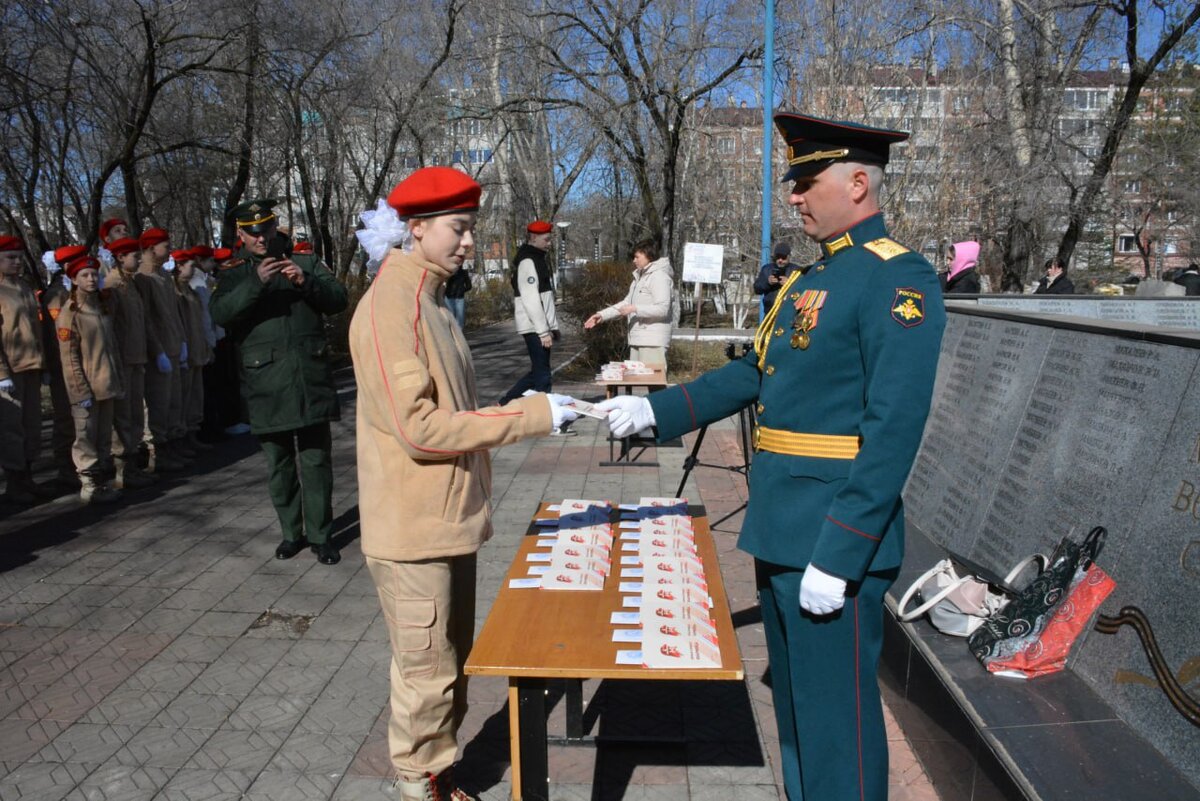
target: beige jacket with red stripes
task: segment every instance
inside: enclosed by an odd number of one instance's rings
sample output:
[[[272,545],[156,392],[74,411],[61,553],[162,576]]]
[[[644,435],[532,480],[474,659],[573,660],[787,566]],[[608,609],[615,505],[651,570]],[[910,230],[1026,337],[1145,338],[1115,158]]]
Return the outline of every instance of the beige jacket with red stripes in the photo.
[[[44,366],[39,308],[34,290],[20,277],[6,278],[0,278],[0,380],[10,379],[17,372],[41,370]]]
[[[85,302],[80,292],[76,303],[70,300],[64,303],[56,320],[56,332],[59,343],[65,384],[71,404],[77,404],[85,400],[102,401],[124,396],[119,346],[111,313],[104,311],[98,298],[91,302]]]
[[[468,345],[441,299],[447,270],[394,249],[358,305],[350,326],[350,346],[357,383],[357,448],[362,551],[368,556],[391,561],[411,561],[473,553],[491,536],[491,467],[488,449],[551,431],[551,413],[547,397],[540,394],[519,399],[504,406],[477,409],[475,378]]]

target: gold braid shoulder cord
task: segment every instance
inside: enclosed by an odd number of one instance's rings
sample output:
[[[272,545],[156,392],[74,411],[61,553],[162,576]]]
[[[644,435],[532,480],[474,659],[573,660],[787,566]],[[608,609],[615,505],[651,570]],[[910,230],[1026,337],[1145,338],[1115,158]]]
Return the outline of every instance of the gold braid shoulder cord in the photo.
[[[787,300],[787,291],[797,279],[803,275],[802,271],[798,270],[789,277],[778,291],[775,302],[760,324],[756,332],[754,340],[754,347],[758,358],[757,365],[761,372],[766,358],[767,349],[772,336],[772,331],[782,304]]]

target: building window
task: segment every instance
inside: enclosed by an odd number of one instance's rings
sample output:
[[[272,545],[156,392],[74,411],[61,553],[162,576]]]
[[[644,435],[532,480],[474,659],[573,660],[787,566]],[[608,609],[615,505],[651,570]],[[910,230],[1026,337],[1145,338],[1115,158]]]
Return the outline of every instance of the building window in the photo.
[[[1178,249],[1177,241],[1170,239],[1163,241],[1163,249],[1162,251],[1164,255],[1173,255],[1177,253]]]
[[[1102,90],[1086,89],[1069,89],[1064,92],[1064,107],[1072,109],[1087,111],[1095,111],[1103,108],[1106,97],[1106,92]]]
[[[1138,252],[1136,237],[1133,235],[1118,235],[1117,252],[1123,254],[1130,254]]]
[[[717,138],[716,143],[716,149],[718,154],[723,155],[733,155],[736,150],[736,142],[733,136],[722,136]]]
[[[1141,191],[1141,184],[1140,180],[1127,180],[1123,182],[1123,191],[1130,194],[1139,194]]]

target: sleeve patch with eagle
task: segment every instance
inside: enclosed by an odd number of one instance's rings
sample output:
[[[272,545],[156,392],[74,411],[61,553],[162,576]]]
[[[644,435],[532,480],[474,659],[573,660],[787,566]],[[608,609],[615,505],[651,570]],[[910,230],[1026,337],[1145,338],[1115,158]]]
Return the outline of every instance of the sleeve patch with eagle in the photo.
[[[891,316],[897,323],[906,328],[914,327],[922,323],[925,317],[924,302],[924,293],[911,288],[897,288],[891,307]]]
[[[57,328],[57,338],[64,343],[70,341],[73,335],[72,331],[67,328]]]

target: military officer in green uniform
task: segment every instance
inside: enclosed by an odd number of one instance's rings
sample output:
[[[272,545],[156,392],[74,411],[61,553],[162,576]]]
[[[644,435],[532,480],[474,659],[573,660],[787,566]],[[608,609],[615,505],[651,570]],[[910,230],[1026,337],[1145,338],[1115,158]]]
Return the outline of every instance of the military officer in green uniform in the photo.
[[[901,492],[919,444],[930,404],[945,316],[936,272],[924,258],[889,238],[878,201],[889,145],[907,138],[905,133],[781,112],[774,121],[787,143],[789,168],[783,180],[794,183],[789,201],[798,210],[806,235],[820,244],[821,259],[787,279],[757,332],[753,353],[693,381],[646,397],[623,396],[601,404],[617,437],[657,424],[659,440],[668,440],[754,404],[758,419],[748,507],[738,546],[755,557],[787,793],[791,801],[884,801],[887,797],[887,746],[876,674],[881,645],[883,595],[895,578],[903,555],[904,521]]]
[[[341,559],[332,537],[332,477],[330,421],[339,419],[340,411],[328,355],[323,316],[343,311],[347,306],[347,292],[318,258],[310,254],[283,254],[272,243],[278,236],[273,199],[247,201],[233,209],[241,247],[235,257],[244,260],[242,264],[223,270],[209,306],[213,322],[225,328],[237,348],[242,393],[248,408],[251,431],[260,439],[269,467],[269,491],[282,526],[282,539],[275,557],[288,560],[309,544],[321,563],[334,565]]]

